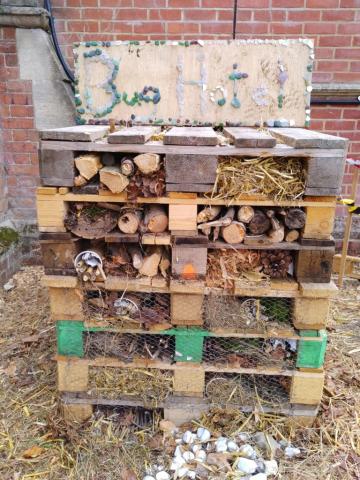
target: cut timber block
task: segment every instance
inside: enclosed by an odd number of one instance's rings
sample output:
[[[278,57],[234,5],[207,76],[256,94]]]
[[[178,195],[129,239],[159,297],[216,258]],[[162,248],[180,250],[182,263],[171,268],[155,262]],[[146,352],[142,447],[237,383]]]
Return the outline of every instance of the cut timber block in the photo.
[[[78,285],[78,278],[77,276],[73,276],[51,275],[45,275],[42,279],[41,281],[42,285],[46,287],[63,288],[76,288]]]
[[[314,282],[306,283],[300,283],[299,286],[300,292],[303,297],[310,298],[330,298],[336,296],[338,292],[338,288],[332,280],[330,283],[312,283]]]
[[[319,330],[325,328],[326,326],[329,313],[329,309],[330,303],[329,298],[309,298],[299,297],[294,300],[294,305],[293,324],[296,329],[301,330],[305,330],[309,329],[314,330]]]
[[[209,184],[186,183],[166,183],[166,190],[168,193],[177,192],[182,192],[186,193],[190,192],[203,193],[211,193],[213,188],[213,183]]]
[[[171,295],[171,323],[177,325],[203,325],[202,310],[203,306],[203,302],[204,296],[197,294],[179,294],[175,293]],[[191,282],[188,282],[188,291],[192,291]]]
[[[307,167],[305,195],[320,196],[331,196],[339,194],[341,191],[342,182],[345,165],[345,156],[340,156],[336,157],[332,156],[326,157],[318,157],[310,157],[307,162]]]
[[[165,161],[166,183],[169,184],[178,184],[180,190],[182,185],[190,184],[196,188],[196,184],[199,184],[200,188],[205,185],[206,191],[211,190],[211,186],[209,190],[209,185],[213,186],[215,182],[218,157],[214,155],[198,155],[176,154],[166,154]],[[202,191],[204,190],[193,190],[195,192]],[[192,191],[186,189],[182,191]]]
[[[66,229],[64,225],[64,221],[67,209],[67,206],[63,199],[63,196],[58,194],[52,195],[37,194],[36,201],[37,199],[37,215],[39,230],[43,232],[66,232]]]
[[[54,236],[54,240],[46,239],[48,240],[40,240],[44,268],[46,274],[63,274],[65,275],[70,272],[75,273],[74,265],[73,261],[76,256],[81,250],[81,240],[77,238],[73,238],[69,240],[56,240],[56,233]]]
[[[91,418],[93,411],[93,405],[81,404],[72,404],[62,403],[61,408],[61,412],[64,419],[69,422],[73,422],[81,424]]]
[[[294,403],[306,405],[316,405],[320,403],[322,397],[324,382],[324,373],[295,372],[292,378],[291,388],[290,393],[290,403]]]
[[[127,128],[121,129],[113,133],[108,135],[108,143],[113,144],[143,144],[149,140],[153,135],[160,132],[160,127],[144,126],[135,126]]]
[[[165,134],[164,139],[164,144],[169,145],[201,146],[216,146],[218,142],[218,138],[216,132],[210,127],[173,127]]]
[[[197,232],[197,205],[175,205],[169,204],[169,229],[170,231],[174,230],[195,231]]]
[[[344,274],[351,276],[353,273],[354,268],[354,264],[359,264],[360,262],[360,257],[352,256],[346,256],[345,270]],[[339,273],[340,269],[341,258],[342,256],[341,254],[337,254],[334,256],[333,267],[333,273]]]
[[[222,131],[226,137],[230,138],[235,147],[239,148],[242,147],[265,148],[271,148],[275,147],[276,143],[276,139],[269,134],[265,132],[259,131],[255,129],[243,127],[227,127]]]
[[[333,231],[334,226],[335,212],[335,204],[334,207],[306,207],[306,222],[302,233],[302,237],[306,238],[323,239],[330,239]]]
[[[331,249],[327,250],[302,250],[298,252],[296,263],[295,274],[298,282],[304,282],[323,283],[330,282],[332,271],[332,263],[335,249]]]
[[[203,396],[205,384],[205,373],[200,365],[188,366],[179,366],[177,363],[177,367],[174,371],[174,394],[179,395],[201,397]]]
[[[82,306],[82,295],[81,291],[75,288],[58,288],[50,287],[49,290],[51,315],[53,320],[83,320],[84,316]]]
[[[172,252],[172,274],[174,278],[179,278],[185,280],[194,280],[203,278],[206,274],[207,260],[207,250],[206,246],[196,247],[189,245],[173,245]]]
[[[105,126],[89,125],[83,126],[76,126],[60,128],[52,129],[47,129],[40,131],[40,138],[43,140],[49,140],[72,141],[79,141],[92,142],[102,138],[108,133],[109,127]]]
[[[334,149],[345,149],[348,142],[346,138],[339,137],[301,128],[273,128],[269,131],[274,137],[279,139],[286,144],[294,148],[311,148]]]
[[[188,294],[189,292],[189,288],[191,288],[191,294],[196,294],[203,295],[205,290],[205,283],[202,279],[202,281],[191,281],[191,284],[187,281],[176,279],[171,279],[170,282],[170,292],[173,293],[184,293]]]
[[[176,426],[180,426],[185,423],[190,422],[197,418],[201,418],[202,414],[209,412],[209,403],[197,397],[185,397],[187,398],[173,396],[169,398],[164,406],[164,419],[173,422]]]
[[[42,184],[52,186],[67,186],[69,187],[74,185],[75,170],[74,165],[74,154],[72,151],[60,150],[52,150],[42,149],[40,155],[40,173]]]
[[[66,358],[58,357],[57,363],[58,375],[58,390],[61,392],[82,392],[88,390],[88,370],[89,370],[87,361],[83,361],[78,359]]]

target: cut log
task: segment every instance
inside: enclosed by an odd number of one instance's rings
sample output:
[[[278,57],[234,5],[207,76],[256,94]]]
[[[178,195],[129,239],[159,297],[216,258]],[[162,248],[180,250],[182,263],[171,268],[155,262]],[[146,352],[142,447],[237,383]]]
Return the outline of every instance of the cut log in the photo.
[[[221,235],[224,240],[228,243],[231,244],[235,244],[242,243],[245,237],[246,232],[246,228],[244,224],[240,222],[233,221],[230,225],[221,228]]]
[[[122,207],[119,205],[114,204],[106,202],[100,202],[96,204],[99,206],[99,207],[113,211],[120,212],[122,213],[124,211],[124,207]]]
[[[118,226],[120,231],[127,234],[133,234],[137,232],[139,227],[140,221],[140,212],[135,210],[136,211],[128,211],[124,213],[119,217],[118,222]]]
[[[299,239],[300,234],[299,230],[291,229],[293,230],[289,230],[286,232],[285,239],[286,242],[293,242]]]
[[[130,176],[134,174],[135,170],[135,168],[133,160],[129,158],[124,157],[123,159],[122,157],[120,169],[122,174],[126,176]]]
[[[132,245],[128,247],[128,251],[131,257],[133,267],[138,270],[143,266],[144,260],[140,247]]]
[[[85,154],[75,158],[75,164],[81,176],[88,180],[89,180],[95,176],[101,168],[102,164],[99,155],[95,154]]]
[[[267,216],[270,220],[271,224],[271,228],[267,233],[267,235],[272,243],[278,243],[283,241],[284,240],[285,232],[285,228],[283,224],[276,218],[274,210],[267,210],[266,214]]]
[[[139,273],[145,276],[152,277],[156,276],[158,273],[159,265],[162,257],[162,253],[160,249],[157,249],[152,253],[144,257],[142,266],[139,270]]]
[[[247,224],[253,219],[255,212],[253,208],[254,207],[248,206],[240,206],[237,213],[237,218],[239,221],[240,222]]]
[[[211,227],[222,227],[230,225],[235,215],[235,208],[233,207],[229,207],[223,216],[216,220],[204,223],[200,225],[198,225],[198,228],[203,230],[204,228]]]
[[[290,229],[300,229],[304,227],[305,226],[306,218],[306,213],[302,210],[299,208],[291,208],[286,212],[284,220],[286,226]]]
[[[76,235],[76,236],[88,239],[95,239],[104,238],[106,234],[110,232],[116,225],[117,221],[117,217],[115,213],[107,210],[96,208],[92,205],[83,207],[81,204],[80,208],[75,208],[75,210],[69,212],[64,222],[66,228]]]
[[[221,227],[219,226],[215,226],[213,229],[213,240],[215,243],[218,239],[219,238],[220,232]]]
[[[171,264],[170,258],[167,250],[163,248],[162,252],[161,261],[160,259],[159,267],[161,275],[165,278],[167,278],[167,270],[170,268]]]
[[[78,187],[85,186],[83,185],[87,184],[88,180],[84,177],[81,175],[79,175],[74,178],[74,186]]]
[[[100,170],[100,181],[113,193],[119,193],[123,192],[128,185],[129,181],[127,177],[123,175],[118,167],[113,166],[111,167],[105,167]]]
[[[159,170],[160,169],[161,161],[160,155],[151,153],[144,153],[146,154],[141,154],[134,157],[134,162],[140,171],[144,174],[150,174],[155,172]]]
[[[266,232],[270,229],[271,225],[270,220],[264,212],[260,210],[255,210],[253,219],[251,220],[249,224],[249,228],[250,232],[254,235],[260,235]]]
[[[154,233],[161,233],[167,230],[168,226],[168,217],[165,209],[163,206],[154,204],[149,206],[146,211],[144,217],[144,223],[147,231]]]
[[[201,223],[208,222],[213,220],[219,215],[221,210],[221,206],[209,206],[207,207],[206,207],[198,213],[197,218],[197,223]]]

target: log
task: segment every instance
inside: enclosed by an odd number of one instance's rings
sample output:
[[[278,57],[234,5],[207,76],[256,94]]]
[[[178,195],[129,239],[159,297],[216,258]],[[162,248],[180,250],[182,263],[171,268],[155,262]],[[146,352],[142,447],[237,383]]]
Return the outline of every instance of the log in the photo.
[[[268,232],[267,235],[271,243],[278,243],[283,241],[284,240],[285,232],[285,228],[283,224],[275,217],[275,211],[273,210],[267,210],[266,214],[267,216],[270,220],[271,224],[271,228]]]
[[[78,187],[85,186],[83,185],[87,184],[87,179],[81,175],[79,175],[74,178],[74,186]]]
[[[140,247],[133,245],[132,245],[128,247],[128,251],[130,255],[132,260],[132,264],[134,268],[140,271],[140,268],[143,266],[144,260]]]
[[[161,275],[165,278],[167,278],[167,270],[170,268],[171,264],[170,258],[167,250],[163,248],[162,252],[161,261],[160,259],[159,267]]]
[[[120,169],[122,174],[126,176],[130,176],[134,174],[135,170],[135,168],[133,160],[129,158],[125,157],[123,159],[122,157]]]
[[[65,227],[78,237],[89,239],[95,239],[104,238],[106,234],[113,230],[117,223],[116,213],[106,210],[101,210],[97,213],[92,212],[91,206],[84,207],[79,208],[75,208],[75,211],[69,212],[64,222]]]
[[[150,174],[160,170],[161,161],[160,154],[146,153],[145,154],[141,154],[134,157],[134,162],[140,171],[144,174]]]
[[[162,257],[162,253],[160,249],[158,249],[149,255],[146,255],[143,260],[143,263],[139,270],[139,273],[145,276],[152,277],[156,276],[158,273],[159,265]]]
[[[116,163],[115,157],[113,153],[107,152],[106,152],[102,154],[102,156],[101,161],[104,166],[114,166]]]
[[[260,235],[266,232],[270,229],[271,225],[270,220],[264,212],[260,210],[255,210],[253,219],[251,220],[249,224],[249,228],[250,232],[254,235]]]
[[[231,244],[235,244],[242,243],[244,240],[246,232],[246,228],[244,224],[240,222],[234,221],[229,225],[221,228],[221,235],[224,240],[228,243]]]
[[[100,156],[96,154],[85,154],[75,158],[75,164],[81,176],[88,180],[89,180],[95,176],[101,168],[102,164],[100,160]]]
[[[128,185],[129,181],[127,177],[121,173],[120,168],[114,166],[110,167],[105,167],[100,170],[100,181],[113,193],[119,193],[123,192]]]
[[[149,206],[146,211],[144,217],[144,224],[147,230],[148,231],[154,233],[161,233],[167,230],[168,226],[168,217],[165,209],[163,206],[154,204]]]
[[[299,239],[300,234],[299,230],[291,229],[293,230],[289,230],[286,232],[285,239],[286,242],[293,242]]]
[[[221,206],[209,206],[207,207],[206,207],[198,213],[197,218],[197,223],[201,223],[208,222],[213,220],[219,215],[221,210]]]
[[[128,211],[124,213],[119,217],[118,222],[118,226],[120,231],[127,234],[133,234],[137,232],[140,224],[140,212],[135,210],[133,211]]]
[[[211,227],[222,227],[230,225],[235,215],[235,208],[233,207],[229,207],[223,216],[216,220],[208,222],[198,225],[198,228],[203,230],[204,228]]]
[[[290,229],[300,229],[304,227],[305,226],[306,218],[306,213],[302,210],[299,208],[290,208],[286,213],[284,219],[285,225]]]
[[[237,213],[237,218],[239,221],[240,222],[247,224],[251,221],[254,217],[255,212],[253,207],[249,206],[240,206]]]
[[[220,232],[221,227],[219,226],[215,226],[213,229],[213,240],[215,243],[218,239],[219,238]]]
[[[100,202],[96,204],[102,208],[113,211],[120,212],[122,213],[124,209],[125,208],[118,205],[106,202]]]

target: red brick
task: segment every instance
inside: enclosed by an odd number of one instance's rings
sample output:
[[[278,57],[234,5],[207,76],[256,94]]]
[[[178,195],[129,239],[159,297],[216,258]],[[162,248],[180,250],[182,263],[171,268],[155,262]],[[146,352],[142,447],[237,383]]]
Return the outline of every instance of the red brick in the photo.
[[[315,58],[320,59],[330,59],[334,57],[334,53],[335,53],[333,48],[316,48],[315,52]]]
[[[148,17],[148,10],[146,9],[135,8],[132,8],[128,9],[118,9],[115,11],[114,20],[120,20],[118,21],[127,20],[137,21],[146,20]]]
[[[319,82],[330,82],[332,79],[332,74],[323,72],[314,72],[312,78],[314,83]]]
[[[197,23],[179,23],[173,22],[175,23],[169,23],[168,26],[168,33],[173,34],[195,33],[199,33],[199,24]]]
[[[237,22],[239,22],[248,21],[252,19],[253,12],[250,10],[240,9],[242,10],[237,10]],[[258,11],[254,11],[254,16],[255,14]]]
[[[80,7],[81,5],[81,0],[66,0],[67,6],[68,7]]]
[[[353,39],[353,46],[360,46],[360,36],[354,36]]]
[[[353,8],[360,7],[360,0],[341,0],[340,3],[340,7],[345,8]]]
[[[99,30],[99,22],[97,21],[88,21],[84,22],[80,21],[68,21],[67,24],[69,31],[74,32],[98,32]]]
[[[307,10],[291,11],[291,9],[288,13],[288,20],[291,21],[313,21],[320,20],[320,15],[321,11],[311,10]]]
[[[338,9],[334,10],[327,10],[327,9],[322,12],[322,20],[327,21],[349,21],[354,20],[355,16],[355,12],[350,10],[342,10]]]
[[[31,165],[31,162],[29,153],[13,153],[10,161],[9,164],[16,165]]]
[[[55,17],[58,19],[58,18],[63,19],[68,19],[73,20],[80,19],[81,13],[85,13],[83,12],[87,10],[83,10],[78,8],[72,8],[69,7],[65,8],[53,8],[53,12]]]
[[[337,8],[338,6],[339,0],[306,0],[306,7],[309,8]]]
[[[330,120],[325,122],[325,129],[330,131],[334,130],[338,130],[353,129],[355,126],[355,121],[349,120]]]
[[[352,154],[354,153],[359,154],[360,152],[360,142],[358,143],[351,143],[350,148],[350,153]]]
[[[18,61],[17,56],[16,54],[7,54],[5,57],[5,62],[6,66],[16,66],[18,65]]]
[[[264,22],[260,22],[256,23],[252,22],[246,23],[245,21],[244,23],[240,22],[241,23],[237,23],[236,33],[239,34],[264,34],[268,33],[268,30],[269,24]]]
[[[98,0],[81,0],[81,3],[82,7],[98,7]]]
[[[100,0],[101,4],[100,2],[101,7],[131,7],[134,5],[133,4],[132,0]],[[143,0],[145,1],[140,3],[146,3],[145,0]],[[145,4],[144,7],[146,6]],[[68,1],[70,0],[66,0]]]
[[[323,126],[324,122],[320,120],[313,120],[312,118],[311,123],[311,127],[312,129],[321,131],[323,130]]]
[[[270,26],[270,32],[276,34],[282,34],[280,35],[287,34],[302,34],[303,24],[289,22],[285,22],[283,23],[272,23]]]
[[[140,25],[134,25],[134,32],[137,33],[147,34],[148,33],[156,33],[154,34],[160,33],[164,33],[165,31],[165,25],[164,23],[156,22],[144,22]]]
[[[217,17],[219,21],[233,21],[233,11],[231,10],[218,10],[217,13],[218,17]],[[249,12],[250,16],[246,19],[249,20],[251,19],[251,12]],[[242,10],[242,18],[244,19],[243,13],[246,11]]]
[[[349,36],[331,35],[333,36],[320,36],[319,41],[319,45],[322,46],[330,46],[334,47],[341,46],[339,47],[346,46],[350,46],[351,44],[351,37]]]
[[[332,61],[326,60],[328,61],[319,61],[317,64],[317,68],[319,71],[332,72],[339,72],[348,71],[349,69],[349,62],[340,60]]]
[[[311,116],[312,118],[328,120],[326,119],[337,119],[341,118],[342,110],[341,108],[333,108],[323,107],[325,108],[317,107],[311,109]]]
[[[200,1],[198,0],[168,0],[168,7],[171,8],[180,8],[184,9],[189,8],[193,8],[200,7]],[[138,0],[141,1],[143,0]]]
[[[338,48],[340,49],[336,49],[335,56],[335,58],[344,59],[360,59],[360,49],[350,48]]]
[[[270,10],[254,10],[254,19],[255,21],[266,22],[271,22],[272,18],[272,13],[274,13]]]
[[[333,75],[333,77],[334,81],[339,82],[360,82],[360,72],[353,72],[355,71],[347,73],[346,72],[342,73],[335,72]]]
[[[304,33],[307,34],[335,34],[336,32],[337,25],[332,23],[318,22],[314,23],[306,23],[304,27]]]
[[[239,7],[237,8],[267,8],[271,5],[270,4],[269,0],[238,0],[237,6]]]
[[[234,3],[234,1],[232,0],[202,0],[201,6],[207,8],[228,8],[233,9]]]
[[[346,23],[342,24],[339,24],[338,28],[338,32],[341,34],[359,34],[360,32],[360,23]]]
[[[181,20],[182,11],[179,9],[152,9],[148,11],[150,12],[150,20],[173,20],[171,21]]]
[[[6,128],[20,129],[25,128],[33,128],[34,124],[33,119],[29,118],[5,118],[7,119],[3,119],[3,127]]]
[[[358,61],[356,62],[351,62],[350,65],[350,71],[353,72],[360,72],[360,62]]]
[[[113,16],[113,10],[109,8],[88,8],[84,9],[81,9],[82,17],[82,19],[89,20],[97,20],[101,18],[101,20],[111,20]]]
[[[204,9],[190,9],[188,10],[184,10],[184,18],[185,20],[198,21],[214,21],[216,18],[216,10]]]
[[[100,22],[100,30],[103,34],[112,32],[117,33],[126,33],[128,34],[133,32],[133,27],[129,23],[115,22],[108,22],[104,21],[106,22]]]
[[[33,117],[34,113],[33,107],[32,106],[16,105],[12,105],[10,108],[11,116],[14,117]]]
[[[9,151],[15,153],[33,153],[37,152],[37,145],[31,142],[13,142],[6,144],[5,142],[4,147],[5,151]]]
[[[39,175],[39,171],[38,166],[34,165],[9,165],[7,171],[9,176],[10,175],[32,175],[37,176]]]
[[[274,8],[278,7],[285,8],[299,8],[304,7],[305,0],[272,0],[272,7]]]
[[[360,119],[360,107],[358,108],[345,108],[343,113],[343,117],[346,119]]]

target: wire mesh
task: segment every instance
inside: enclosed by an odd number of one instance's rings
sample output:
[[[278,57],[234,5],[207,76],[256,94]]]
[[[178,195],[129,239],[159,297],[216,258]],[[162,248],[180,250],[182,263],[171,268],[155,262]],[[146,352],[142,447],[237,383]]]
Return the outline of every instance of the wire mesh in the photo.
[[[293,310],[294,304],[293,299],[289,298],[263,297],[264,298],[242,297],[237,297],[229,295],[209,295],[204,298],[203,308],[204,322],[207,329],[230,329],[234,331],[247,331],[245,330],[265,331],[276,328],[286,328],[291,327],[293,315]]]
[[[109,292],[99,288],[98,290],[86,291],[83,307],[85,318],[92,321],[105,321],[110,324],[115,324],[118,326],[123,326],[142,327],[147,328],[155,324],[166,324],[170,323],[170,295],[161,293],[124,292]]]
[[[239,368],[276,367],[283,369],[295,367],[296,357],[296,342],[273,339],[266,340],[260,339],[246,339],[230,337],[206,337],[204,343],[203,362],[212,365]]]
[[[289,397],[291,381],[291,377],[267,375],[241,374],[219,374],[207,373],[205,377],[206,386],[205,387],[205,395],[213,405],[220,406],[229,405],[244,406],[256,406],[277,407],[285,404],[289,402]]]

